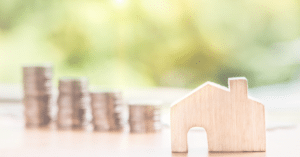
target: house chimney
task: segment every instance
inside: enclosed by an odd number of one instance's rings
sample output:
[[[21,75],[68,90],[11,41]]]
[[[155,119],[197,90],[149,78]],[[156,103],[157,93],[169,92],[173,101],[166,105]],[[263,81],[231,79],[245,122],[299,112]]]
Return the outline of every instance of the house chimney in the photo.
[[[247,98],[248,96],[248,88],[247,79],[243,77],[240,77],[236,78],[229,78],[229,83],[230,93],[235,95],[236,96],[240,98]]]

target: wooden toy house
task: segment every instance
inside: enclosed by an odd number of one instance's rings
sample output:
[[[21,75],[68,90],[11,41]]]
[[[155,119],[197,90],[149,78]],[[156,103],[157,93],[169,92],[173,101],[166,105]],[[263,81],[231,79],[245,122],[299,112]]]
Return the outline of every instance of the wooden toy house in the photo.
[[[209,151],[266,151],[265,113],[264,106],[260,103],[249,97],[248,96],[248,87],[246,78],[231,78],[229,81],[229,89],[214,83],[208,82],[198,87],[185,97],[174,103],[171,107],[171,136],[172,152],[188,152],[187,137],[188,131],[193,127],[203,127],[206,131]]]

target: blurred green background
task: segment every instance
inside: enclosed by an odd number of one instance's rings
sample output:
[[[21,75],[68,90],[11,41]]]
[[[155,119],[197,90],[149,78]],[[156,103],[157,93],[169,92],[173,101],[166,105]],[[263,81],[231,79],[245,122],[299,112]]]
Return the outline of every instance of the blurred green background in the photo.
[[[0,0],[0,83],[21,83],[22,79],[21,67],[25,64],[54,63],[55,79],[64,76],[87,76],[92,84],[113,87],[141,87],[160,86],[193,88],[208,80],[227,86],[227,77],[244,76],[248,78],[249,86],[253,87],[290,81],[297,78],[300,72],[299,52],[295,50],[286,51],[278,43],[293,41],[299,37],[300,29],[300,6],[298,0],[242,0],[238,1],[234,0]]]

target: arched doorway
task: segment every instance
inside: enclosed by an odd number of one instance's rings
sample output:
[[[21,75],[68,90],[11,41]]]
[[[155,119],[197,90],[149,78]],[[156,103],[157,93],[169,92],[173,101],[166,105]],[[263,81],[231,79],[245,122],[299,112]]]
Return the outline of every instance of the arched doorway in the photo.
[[[207,155],[208,153],[208,148],[207,135],[206,130],[202,127],[192,127],[188,132],[187,137],[188,151],[193,154],[195,153],[203,155]]]

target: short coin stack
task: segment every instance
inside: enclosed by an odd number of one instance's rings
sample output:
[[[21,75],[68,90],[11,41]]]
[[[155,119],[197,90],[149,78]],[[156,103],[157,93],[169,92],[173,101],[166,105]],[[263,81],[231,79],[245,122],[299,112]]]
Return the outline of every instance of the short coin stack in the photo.
[[[123,130],[124,126],[123,105],[122,97],[122,93],[120,92],[95,92],[91,93],[91,100],[92,98],[91,105],[93,119],[92,122],[94,126],[94,130],[97,131],[119,131]]]
[[[157,132],[161,130],[162,126],[160,119],[161,111],[160,109],[161,107],[159,102],[129,102],[129,118],[130,132],[135,133],[140,133]]]
[[[57,102],[58,106],[57,121],[57,127],[60,129],[83,129],[86,124],[87,124],[86,115],[90,102],[90,97],[88,89],[88,80],[85,78],[64,78],[59,80],[59,94]]]
[[[39,127],[48,125],[51,122],[50,109],[53,103],[52,94],[52,66],[27,66],[23,67],[23,78],[24,100],[23,98],[24,107],[25,123],[26,127]]]
[[[91,94],[91,103],[92,117],[93,117],[92,121],[94,128],[95,131],[108,131],[109,129],[109,123],[107,113],[108,113],[107,104],[107,97],[105,93],[99,92],[94,92],[92,93]]]

